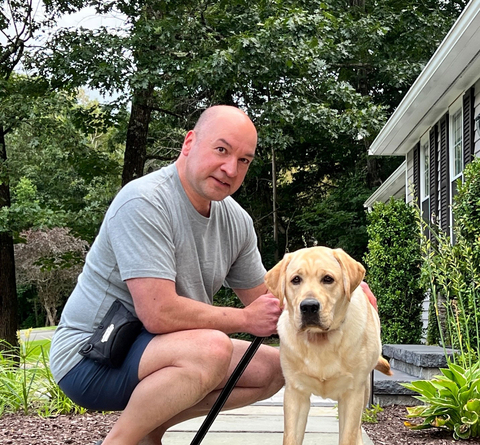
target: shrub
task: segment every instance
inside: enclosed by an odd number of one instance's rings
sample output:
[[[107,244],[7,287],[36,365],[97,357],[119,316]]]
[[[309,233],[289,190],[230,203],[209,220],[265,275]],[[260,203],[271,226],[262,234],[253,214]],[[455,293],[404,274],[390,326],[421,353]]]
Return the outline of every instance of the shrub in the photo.
[[[421,319],[422,305],[425,295],[425,289],[421,282],[421,269],[422,257],[415,209],[401,200],[392,199],[387,203],[377,203],[368,217],[368,225],[367,229],[369,237],[368,251],[364,259],[367,269],[367,276],[366,280],[378,300],[379,314],[382,326],[382,343],[397,343],[401,344],[420,343],[422,335],[422,323]]]
[[[451,360],[447,355],[448,368],[441,370],[442,374],[429,381],[417,381],[403,386],[422,394],[416,397],[425,403],[421,406],[408,408],[410,418],[419,417],[423,419],[422,423],[416,424],[405,423],[412,429],[421,429],[434,427],[451,430],[455,439],[466,439],[480,437],[480,364],[479,360],[480,348],[480,317],[478,312],[480,297],[480,161],[476,160],[465,169],[465,183],[459,185],[459,192],[454,201],[453,211],[455,223],[454,230],[455,243],[451,242],[450,237],[437,227],[429,227],[430,239],[423,237],[422,244],[425,260],[423,270],[428,280],[433,301],[440,340],[443,345],[452,345],[457,351]],[[418,220],[423,229],[424,223],[418,214]]]

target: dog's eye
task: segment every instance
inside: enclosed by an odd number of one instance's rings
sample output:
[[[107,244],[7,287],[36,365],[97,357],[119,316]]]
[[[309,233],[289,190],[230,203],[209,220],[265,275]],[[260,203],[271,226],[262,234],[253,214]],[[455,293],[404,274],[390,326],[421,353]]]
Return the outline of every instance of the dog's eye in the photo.
[[[328,275],[327,274],[324,278],[323,276],[322,282],[326,284],[332,284],[334,282],[334,278]]]
[[[302,280],[300,276],[296,275],[298,276],[294,276],[291,281],[292,284],[296,285],[300,284]]]

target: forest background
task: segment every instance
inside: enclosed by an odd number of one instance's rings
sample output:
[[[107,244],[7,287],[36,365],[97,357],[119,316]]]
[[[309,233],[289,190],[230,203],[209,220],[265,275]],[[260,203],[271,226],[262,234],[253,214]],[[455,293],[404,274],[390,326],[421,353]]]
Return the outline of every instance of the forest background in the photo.
[[[18,326],[56,323],[83,261],[86,250],[95,237],[109,203],[124,183],[176,160],[185,132],[192,127],[202,110],[214,104],[232,104],[246,110],[259,131],[257,155],[246,180],[235,197],[253,218],[265,266],[270,267],[287,251],[317,244],[342,248],[361,261],[368,243],[364,201],[404,159],[368,157],[368,148],[468,2],[461,0],[325,0],[274,0],[62,1],[2,0],[0,16],[0,337],[15,345]],[[118,27],[58,27],[60,18],[85,8],[123,18]],[[89,98],[81,88],[89,88],[112,99],[100,103]]]

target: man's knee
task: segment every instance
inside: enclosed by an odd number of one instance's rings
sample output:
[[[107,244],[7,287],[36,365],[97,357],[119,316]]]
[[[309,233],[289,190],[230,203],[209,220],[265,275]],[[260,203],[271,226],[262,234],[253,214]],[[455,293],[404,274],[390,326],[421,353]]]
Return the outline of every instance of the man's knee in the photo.
[[[265,347],[264,370],[264,379],[272,389],[275,392],[279,390],[284,384],[284,380],[283,373],[281,367],[279,353],[278,349],[270,347]]]
[[[233,344],[229,337],[225,334],[219,331],[207,331],[205,337],[205,341],[203,345],[200,361],[200,366],[203,372],[200,376],[203,379],[206,386],[213,387],[217,385],[226,375],[230,364],[233,352]]]

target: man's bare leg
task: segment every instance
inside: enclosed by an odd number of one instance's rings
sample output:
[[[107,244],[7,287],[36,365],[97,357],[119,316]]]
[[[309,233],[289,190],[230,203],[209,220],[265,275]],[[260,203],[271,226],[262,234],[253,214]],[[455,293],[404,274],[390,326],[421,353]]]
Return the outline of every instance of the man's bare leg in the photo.
[[[248,343],[235,341],[235,348],[227,336],[217,331],[200,330],[173,333],[155,337],[148,345],[141,359],[139,370],[140,383],[134,391],[126,408],[104,441],[104,445],[135,445],[145,438],[142,442],[157,445],[161,443],[161,438],[168,427],[183,420],[204,414],[209,411],[231,371],[245,351]],[[239,385],[248,385],[235,389],[231,396],[226,409],[245,405],[275,392],[273,386],[281,387],[281,378],[273,378],[271,374],[279,371],[278,352],[272,348],[261,348],[263,359],[273,362],[262,367],[259,358],[254,357],[249,368],[239,381]],[[258,385],[262,380],[264,385]],[[268,354],[265,350],[272,350]]]
[[[277,393],[284,386],[284,381],[280,366],[278,350],[271,347],[262,345],[240,378],[236,386],[222,409],[223,411],[242,407],[270,397]],[[209,412],[236,366],[244,354],[250,343],[233,339],[234,351],[230,368],[225,378],[218,387],[197,404],[175,416],[153,431],[140,442],[141,445],[161,445],[161,440],[165,432],[173,426],[187,420],[205,415]]]

